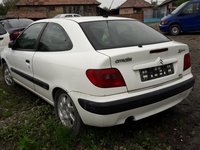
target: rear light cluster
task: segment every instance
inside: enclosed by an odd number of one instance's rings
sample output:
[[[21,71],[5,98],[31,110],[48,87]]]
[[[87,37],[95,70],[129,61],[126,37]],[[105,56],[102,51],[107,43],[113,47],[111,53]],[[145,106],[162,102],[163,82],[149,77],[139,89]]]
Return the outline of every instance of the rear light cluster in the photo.
[[[97,69],[91,69],[86,71],[86,74],[91,83],[92,83],[96,86],[102,88],[108,88],[117,87],[121,87],[126,85],[124,80],[119,70],[114,68],[109,68],[111,69],[101,69],[95,70]]]
[[[184,55],[184,71],[190,68],[191,66],[191,60],[190,53],[188,53]]]
[[[16,40],[21,33],[22,32],[16,31],[12,32],[10,35],[10,39],[11,41]]]

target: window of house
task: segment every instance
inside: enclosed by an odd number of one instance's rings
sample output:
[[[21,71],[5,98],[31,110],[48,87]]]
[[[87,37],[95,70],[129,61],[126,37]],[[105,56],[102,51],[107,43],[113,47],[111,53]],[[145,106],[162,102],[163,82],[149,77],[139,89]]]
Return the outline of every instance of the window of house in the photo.
[[[36,47],[36,43],[40,33],[41,33],[42,30],[45,25],[45,23],[36,23],[38,24],[34,24],[27,28],[17,40],[16,43],[16,49],[21,50],[25,49],[28,50],[26,49],[32,50],[36,48],[35,45]]]
[[[41,51],[63,51],[70,50],[72,47],[72,43],[69,37],[61,26],[57,24],[53,23],[49,23],[44,31],[44,32],[41,38],[39,43],[39,47],[38,50]]]

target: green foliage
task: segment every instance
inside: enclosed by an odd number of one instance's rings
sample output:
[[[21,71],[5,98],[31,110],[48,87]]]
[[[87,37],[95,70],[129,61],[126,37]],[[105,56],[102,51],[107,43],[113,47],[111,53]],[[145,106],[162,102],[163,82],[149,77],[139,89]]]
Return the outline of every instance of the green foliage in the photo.
[[[178,6],[187,1],[189,0],[177,0],[176,3],[177,7]]]
[[[7,118],[11,116],[12,116],[12,112],[10,111],[6,111],[2,113],[2,117],[6,117]],[[1,113],[0,115],[1,117]]]
[[[0,4],[0,16],[2,16],[6,15],[9,10],[16,8],[16,3],[20,0],[3,0],[3,2],[4,3]]]
[[[36,143],[35,141],[31,139],[26,136],[25,136],[21,138],[20,139],[18,143],[18,149],[21,150],[31,150],[32,148],[32,150],[36,149],[37,145],[37,141]]]

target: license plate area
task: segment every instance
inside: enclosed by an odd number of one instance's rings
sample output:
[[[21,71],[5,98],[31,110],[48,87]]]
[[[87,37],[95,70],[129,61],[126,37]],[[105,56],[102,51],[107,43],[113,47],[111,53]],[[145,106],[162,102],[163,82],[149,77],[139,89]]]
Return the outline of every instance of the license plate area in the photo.
[[[154,79],[159,78],[173,74],[174,74],[174,69],[173,64],[166,64],[168,65],[164,65],[150,68],[143,69],[139,70],[141,79],[142,82]]]

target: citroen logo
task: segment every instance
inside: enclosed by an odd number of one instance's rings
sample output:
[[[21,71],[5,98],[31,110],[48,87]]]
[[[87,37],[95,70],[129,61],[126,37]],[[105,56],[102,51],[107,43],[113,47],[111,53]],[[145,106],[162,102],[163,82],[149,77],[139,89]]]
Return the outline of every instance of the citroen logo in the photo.
[[[163,65],[164,65],[163,62],[162,58],[161,60],[160,58],[160,64]]]

